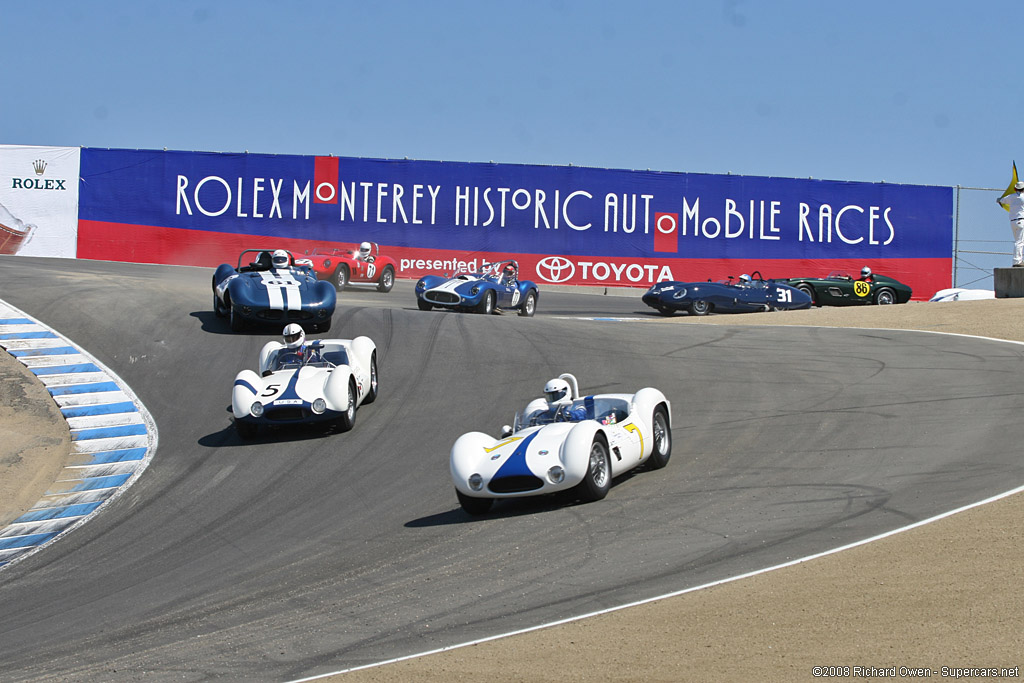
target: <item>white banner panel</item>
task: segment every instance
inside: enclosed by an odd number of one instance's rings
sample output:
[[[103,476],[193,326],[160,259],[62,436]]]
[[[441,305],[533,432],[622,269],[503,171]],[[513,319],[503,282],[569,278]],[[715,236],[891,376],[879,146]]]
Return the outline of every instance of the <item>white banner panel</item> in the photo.
[[[80,147],[57,147],[0,145],[0,254],[76,258],[77,239],[80,155]]]

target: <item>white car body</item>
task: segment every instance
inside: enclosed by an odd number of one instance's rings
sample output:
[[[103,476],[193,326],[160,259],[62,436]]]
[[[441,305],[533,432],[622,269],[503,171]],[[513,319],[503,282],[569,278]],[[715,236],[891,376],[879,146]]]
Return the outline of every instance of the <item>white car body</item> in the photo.
[[[937,291],[929,300],[931,302],[944,302],[957,301],[980,300],[992,299],[996,298],[994,290],[989,290],[958,288],[951,288]]]
[[[298,357],[293,350],[276,341],[267,342],[260,354],[259,371],[243,370],[236,377],[232,392],[232,409],[236,427],[243,438],[254,436],[261,425],[277,425],[337,421],[342,431],[347,431],[353,425],[357,406],[375,401],[377,394],[376,346],[370,338],[361,336],[351,340],[329,339],[312,341],[305,345],[302,357]]]
[[[643,388],[633,394],[600,394],[580,397],[575,376],[563,374],[572,389],[570,409],[576,415],[552,414],[544,398],[535,399],[517,416],[514,428],[507,428],[504,436],[498,438],[479,432],[470,432],[459,437],[450,452],[450,471],[461,506],[472,514],[483,514],[496,499],[542,495],[580,487],[581,499],[594,500],[604,497],[612,478],[648,462],[655,469],[667,464],[671,446],[671,405],[663,393],[655,388]],[[594,449],[602,440],[605,445],[608,472],[607,481],[592,481],[600,469]]]

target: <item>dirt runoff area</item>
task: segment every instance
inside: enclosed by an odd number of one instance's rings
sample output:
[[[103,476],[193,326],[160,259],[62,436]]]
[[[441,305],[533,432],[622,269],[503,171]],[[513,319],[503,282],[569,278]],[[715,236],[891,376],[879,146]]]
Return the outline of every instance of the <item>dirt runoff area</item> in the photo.
[[[1024,652],[1024,495],[1015,495],[876,542],[750,578],[555,627],[332,677],[341,682],[512,681],[799,681],[819,678],[896,679],[928,674],[932,678],[991,679],[996,672],[1020,678]],[[7,354],[0,353],[0,524],[22,513],[49,487],[68,452],[67,431],[47,393]],[[1024,341],[1024,299],[995,300],[848,309],[820,309],[783,313],[680,319],[677,324],[788,325],[922,329]],[[1023,482],[1007,482],[1008,490]]]

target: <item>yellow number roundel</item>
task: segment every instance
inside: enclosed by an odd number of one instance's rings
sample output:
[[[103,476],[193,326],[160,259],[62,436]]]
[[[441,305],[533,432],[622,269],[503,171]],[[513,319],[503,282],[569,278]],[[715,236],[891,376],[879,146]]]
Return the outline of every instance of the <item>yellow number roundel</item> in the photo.
[[[869,282],[863,281],[856,281],[854,284],[854,292],[856,296],[860,297],[864,297],[869,295],[871,287]]]

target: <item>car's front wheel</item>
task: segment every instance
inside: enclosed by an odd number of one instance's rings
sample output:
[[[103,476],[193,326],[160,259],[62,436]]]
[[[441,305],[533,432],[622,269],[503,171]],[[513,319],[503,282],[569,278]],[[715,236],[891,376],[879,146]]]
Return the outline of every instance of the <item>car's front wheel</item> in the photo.
[[[671,434],[666,408],[660,404],[654,411],[652,422],[653,432],[653,446],[652,453],[648,462],[651,469],[660,469],[667,465],[671,455]]]
[[[483,515],[489,511],[493,503],[493,499],[487,498],[479,498],[468,496],[464,494],[456,489],[457,498],[463,510],[470,515],[477,516]]]
[[[417,299],[417,305],[420,311],[429,311],[433,308],[431,304],[421,299]]]
[[[390,266],[386,266],[379,279],[377,288],[379,292],[386,293],[390,292],[394,285],[395,278],[394,269]]]
[[[350,379],[348,387],[348,407],[338,421],[339,431],[346,432],[352,429],[354,425],[356,416],[356,392],[354,383]]]
[[[370,404],[376,400],[378,393],[378,373],[376,355],[375,351],[371,353],[370,368],[370,386],[367,395],[363,400],[363,404]]]
[[[483,298],[477,308],[477,312],[483,314],[490,314],[494,312],[495,294],[493,290],[487,290],[485,293]]]
[[[521,306],[519,313],[520,316],[531,317],[536,313],[536,303],[537,299],[536,294],[532,289],[527,295],[526,299]]]
[[[587,472],[582,482],[578,485],[579,497],[585,502],[597,501],[604,498],[610,489],[612,477],[607,444],[603,435],[597,434],[592,444],[589,457]]]
[[[259,428],[258,424],[242,420],[235,419],[234,424],[236,431],[241,439],[246,440],[254,439],[258,434]]]
[[[217,295],[214,292],[213,297],[213,309],[216,317],[223,318],[227,316],[227,311]]]
[[[349,278],[349,270],[346,265],[342,264],[336,270],[331,279],[337,291],[343,291],[348,282]]]
[[[240,314],[237,306],[232,303],[229,303],[229,320],[232,331],[237,332],[242,332],[245,328],[245,320]]]

